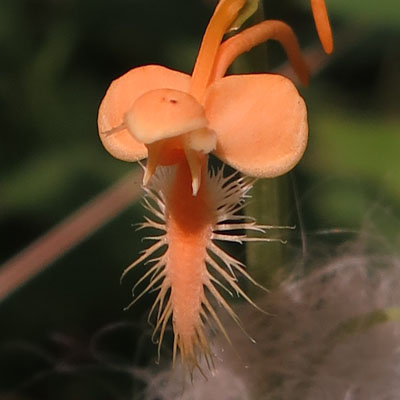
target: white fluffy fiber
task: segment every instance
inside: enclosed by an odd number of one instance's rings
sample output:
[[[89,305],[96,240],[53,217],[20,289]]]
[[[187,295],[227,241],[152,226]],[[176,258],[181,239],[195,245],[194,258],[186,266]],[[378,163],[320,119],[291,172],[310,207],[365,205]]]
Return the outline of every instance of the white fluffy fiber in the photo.
[[[340,255],[321,265],[302,280],[290,279],[257,303],[274,315],[268,317],[246,304],[237,310],[245,328],[258,342],[253,343],[227,318],[224,324],[231,337],[234,350],[222,340],[213,342],[216,355],[216,374],[206,380],[198,374],[193,384],[186,382],[183,394],[181,375],[177,370],[173,375],[168,371],[153,370],[148,372],[145,398],[151,400],[194,399],[244,400],[248,399],[285,400],[299,399],[304,400],[379,400],[400,399],[400,310],[400,260],[394,256],[367,255],[356,246],[352,245]]]

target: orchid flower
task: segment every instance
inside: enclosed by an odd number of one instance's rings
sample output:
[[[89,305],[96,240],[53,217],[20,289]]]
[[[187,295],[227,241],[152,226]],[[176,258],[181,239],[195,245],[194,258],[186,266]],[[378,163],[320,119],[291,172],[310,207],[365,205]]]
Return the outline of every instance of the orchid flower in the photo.
[[[254,240],[269,241],[274,239],[248,237],[237,230],[264,232],[269,226],[259,225],[252,219],[238,214],[252,185],[251,181],[238,175],[224,176],[223,169],[209,174],[207,167],[208,154],[212,153],[243,174],[254,178],[273,177],[286,173],[298,163],[306,147],[308,131],[306,106],[292,82],[283,76],[269,74],[237,75],[225,76],[227,69],[237,56],[269,38],[277,40],[284,46],[293,67],[304,84],[308,82],[308,69],[302,58],[297,40],[291,28],[281,21],[266,21],[242,31],[221,44],[224,35],[247,0],[221,0],[216,8],[204,35],[192,76],[157,65],[150,65],[134,68],[111,84],[100,106],[98,120],[100,138],[105,148],[116,158],[127,161],[136,161],[147,158],[143,181],[145,206],[154,216],[141,225],[159,230],[161,234],[147,238],[154,242],[143,254],[124,271],[124,275],[145,260],[152,263],[151,267],[136,284],[134,289],[150,276],[150,281],[133,303],[150,290],[158,288],[158,294],[149,316],[156,311],[158,316],[153,335],[158,335],[159,352],[167,324],[171,317],[174,331],[173,360],[179,351],[182,363],[192,372],[195,367],[199,367],[199,357],[203,355],[208,365],[212,365],[212,355],[204,324],[211,317],[229,341],[228,336],[210,301],[211,296],[240,324],[239,319],[217,288],[235,292],[257,307],[238,284],[236,274],[242,275],[254,284],[258,285],[244,269],[244,265],[220,248],[215,241],[241,242]],[[159,249],[165,249],[161,256],[153,257]]]

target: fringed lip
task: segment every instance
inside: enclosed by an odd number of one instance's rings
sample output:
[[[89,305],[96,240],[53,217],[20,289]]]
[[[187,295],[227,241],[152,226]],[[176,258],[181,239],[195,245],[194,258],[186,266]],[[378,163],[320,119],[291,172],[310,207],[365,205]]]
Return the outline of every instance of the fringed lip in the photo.
[[[145,189],[144,205],[151,215],[139,227],[155,229],[159,234],[147,237],[152,243],[135,262],[125,269],[123,276],[143,263],[149,267],[133,288],[134,298],[128,308],[150,291],[159,290],[148,318],[155,317],[154,339],[158,344],[158,352],[159,356],[168,321],[172,319],[175,339],[173,347],[174,361],[179,357],[184,366],[192,375],[196,367],[205,375],[201,365],[204,359],[208,368],[213,369],[213,358],[208,331],[209,326],[215,326],[230,344],[229,335],[219,317],[214,304],[221,306],[239,326],[245,332],[240,320],[224,295],[241,297],[254,307],[263,312],[239,284],[239,276],[263,290],[267,290],[256,282],[246,270],[246,266],[229,254],[220,246],[221,242],[276,241],[284,243],[281,239],[266,237],[266,230],[283,227],[259,225],[253,219],[242,214],[243,210],[254,180],[242,177],[237,172],[226,176],[223,168],[217,171],[204,172],[203,184],[197,197],[192,196],[190,190],[190,171],[187,163],[183,162],[177,166],[158,168],[153,178]],[[136,295],[138,287],[144,288]]]

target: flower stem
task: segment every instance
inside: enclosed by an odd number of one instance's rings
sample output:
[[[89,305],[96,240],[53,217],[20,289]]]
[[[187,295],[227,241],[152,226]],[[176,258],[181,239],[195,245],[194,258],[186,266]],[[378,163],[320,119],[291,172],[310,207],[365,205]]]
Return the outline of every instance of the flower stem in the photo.
[[[286,176],[272,179],[263,179],[256,182],[251,193],[252,198],[246,208],[245,214],[255,218],[259,224],[278,225],[287,225],[289,181]],[[252,276],[262,285],[270,289],[278,284],[282,277],[284,270],[283,270],[285,250],[283,244],[278,243],[248,243],[246,250],[246,264]],[[253,49],[248,53],[242,56],[233,64],[232,69],[233,73],[243,73],[268,71],[267,52],[266,44],[262,44]],[[265,20],[264,9],[261,0],[258,9],[248,22],[252,25]],[[248,293],[254,297],[260,294],[257,288],[249,286]],[[270,237],[275,237],[275,231],[267,232]]]

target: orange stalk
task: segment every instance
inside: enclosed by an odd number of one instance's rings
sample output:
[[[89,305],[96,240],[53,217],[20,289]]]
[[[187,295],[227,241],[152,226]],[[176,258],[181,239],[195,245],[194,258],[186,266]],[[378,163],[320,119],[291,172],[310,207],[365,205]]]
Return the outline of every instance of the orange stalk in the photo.
[[[332,53],[333,49],[333,38],[328,15],[326,7],[324,0],[311,0],[311,5],[314,19],[316,27],[320,40],[325,51],[328,54]]]
[[[218,52],[212,73],[211,80],[219,79],[224,76],[228,68],[239,55],[270,39],[279,41],[284,48],[291,64],[303,85],[307,85],[309,80],[309,71],[303,57],[296,37],[293,31],[288,25],[281,21],[275,20],[269,20],[258,24],[247,29],[239,33],[222,43]]]
[[[240,10],[246,2],[246,0],[221,0],[216,9],[206,29],[196,61],[192,75],[190,94],[200,102],[202,101],[205,91],[208,86],[215,57],[223,37],[223,36],[237,16]]]

